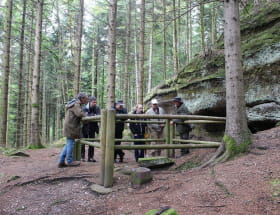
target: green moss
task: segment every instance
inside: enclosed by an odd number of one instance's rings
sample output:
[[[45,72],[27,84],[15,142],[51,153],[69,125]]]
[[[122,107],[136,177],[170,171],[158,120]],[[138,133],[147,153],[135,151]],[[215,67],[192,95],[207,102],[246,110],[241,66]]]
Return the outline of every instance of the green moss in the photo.
[[[280,179],[275,179],[271,181],[270,180],[270,184],[272,185],[272,197],[275,198],[280,197]]]
[[[26,149],[38,149],[47,148],[43,145],[41,144],[35,145],[31,145],[31,144],[27,146]]]
[[[201,162],[197,161],[187,161],[181,165],[174,170],[186,170],[191,169],[197,167],[201,165]]]
[[[255,54],[255,52],[263,50],[265,47],[269,47],[274,45],[275,44],[279,43],[280,39],[280,33],[279,28],[280,30],[280,25],[278,25],[273,28],[257,33],[242,41],[242,45],[241,46],[243,54],[244,57],[248,57],[254,54]]]
[[[39,104],[32,104],[32,107],[37,108],[39,108]]]
[[[234,138],[231,137],[227,135],[226,134],[223,138],[223,142],[224,141],[226,146],[226,150],[229,154],[229,158],[231,158],[235,156],[236,155],[247,152],[250,144],[251,144],[251,139],[249,138],[243,143],[237,143]]]
[[[165,159],[167,157],[147,157],[143,158],[139,158],[139,162],[142,161],[148,161],[161,159]]]
[[[263,26],[265,26],[279,19],[280,15],[280,8],[279,3],[270,3],[269,6],[259,8],[259,10],[254,13],[252,13],[248,16],[245,18],[241,19],[241,30],[242,34],[248,34],[248,32],[252,33],[253,35],[256,31],[261,30],[262,30]]]
[[[171,208],[167,210],[162,212],[163,213],[159,213],[162,215],[179,215],[178,213],[175,209]],[[147,215],[152,215],[159,214],[158,212],[159,210],[157,209],[153,209],[144,214]]]

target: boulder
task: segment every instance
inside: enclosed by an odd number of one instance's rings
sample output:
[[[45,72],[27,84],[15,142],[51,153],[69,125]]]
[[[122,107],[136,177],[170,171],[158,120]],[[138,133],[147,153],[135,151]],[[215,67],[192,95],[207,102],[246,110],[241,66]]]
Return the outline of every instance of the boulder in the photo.
[[[108,194],[112,192],[112,189],[110,188],[106,188],[102,186],[97,184],[94,184],[90,186],[90,189],[95,192],[99,194]]]
[[[274,127],[280,120],[280,86],[279,82],[280,72],[280,35],[279,31],[280,19],[280,4],[274,6],[276,7],[263,8],[256,14],[241,20],[242,48],[242,56],[244,75],[244,88],[249,128],[254,132],[267,129]],[[146,96],[145,103],[148,105],[151,99],[156,98],[159,100],[160,106],[164,108],[167,113],[172,113],[174,110],[174,106],[171,101],[174,96],[181,96],[189,110],[194,114],[198,115],[217,116],[226,116],[226,98],[225,75],[225,66],[223,48],[223,41],[217,48],[204,55],[198,55],[181,70],[178,75],[153,89],[150,94]],[[205,139],[205,136],[214,137],[206,140],[220,140],[223,135],[225,127],[222,125],[212,125],[214,124],[202,125],[198,124],[193,132],[197,139]]]
[[[138,167],[140,168],[135,168],[131,173],[131,181],[132,185],[140,185],[151,181],[153,178],[152,174],[150,169],[143,167]]]
[[[169,166],[174,164],[175,163],[172,159],[165,157],[150,157],[146,158],[141,158],[138,160],[139,166],[144,167],[151,168],[151,169],[155,168],[159,168]]]

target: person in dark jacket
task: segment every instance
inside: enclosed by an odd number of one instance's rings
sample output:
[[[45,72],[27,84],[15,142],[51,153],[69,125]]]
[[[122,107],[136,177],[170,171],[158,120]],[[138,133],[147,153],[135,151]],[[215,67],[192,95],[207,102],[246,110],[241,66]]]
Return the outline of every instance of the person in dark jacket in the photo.
[[[118,139],[122,139],[123,136],[124,124],[123,122],[116,122],[115,129],[115,138]],[[127,110],[124,106],[124,104],[122,100],[119,100],[115,105],[114,107],[116,111],[116,114],[127,114]],[[114,158],[114,160],[116,163],[117,155],[119,155],[119,162],[121,162],[122,164],[124,157],[125,153],[120,149],[115,149]],[[120,145],[121,143],[122,142],[119,141],[115,142],[115,145]]]
[[[73,151],[75,143],[75,139],[76,139],[80,138],[81,128],[81,121],[82,117],[85,117],[86,115],[82,110],[82,109],[81,105],[87,103],[88,99],[88,95],[85,93],[79,93],[79,95],[74,99],[70,101],[65,105],[66,109],[63,132],[66,137],[66,144],[63,149],[60,155],[58,163],[58,167],[61,168],[69,166],[77,166],[81,164],[77,162],[73,162]],[[65,158],[67,161],[67,163],[65,163]]]
[[[190,124],[182,123],[185,121],[182,119],[175,119],[170,123],[176,123],[176,130],[179,134],[181,139],[185,140],[189,139],[189,132],[191,131],[191,127]],[[176,107],[174,114],[177,115],[190,115],[191,113],[183,102],[181,98],[179,97],[175,97],[174,99],[173,97],[173,102],[175,105],[175,109]],[[189,153],[189,149],[181,149],[181,154],[182,156]],[[183,144],[185,143],[180,143]]]
[[[89,122],[88,123],[84,123],[82,130],[83,137],[86,138],[95,138],[95,134],[98,134],[99,132],[98,122]],[[90,98],[89,96],[89,101],[87,105],[83,108],[83,112],[87,113],[87,116],[91,116],[100,115],[100,109],[98,105],[96,103],[96,97],[92,96]],[[96,162],[96,160],[94,158],[94,148],[93,146],[89,146],[88,149],[88,162]],[[81,147],[81,159],[84,163],[85,159],[85,144],[82,144]]]
[[[129,127],[134,137],[134,139],[144,139],[145,131],[147,124],[143,122],[137,123],[131,123],[130,122]],[[144,149],[140,149],[142,150],[134,150],[134,155],[137,163],[139,158],[144,158]],[[143,109],[143,108],[142,104],[137,104],[136,106],[136,110],[132,113],[135,114],[144,114]],[[141,145],[145,144],[144,142],[136,141],[135,140],[134,145]]]

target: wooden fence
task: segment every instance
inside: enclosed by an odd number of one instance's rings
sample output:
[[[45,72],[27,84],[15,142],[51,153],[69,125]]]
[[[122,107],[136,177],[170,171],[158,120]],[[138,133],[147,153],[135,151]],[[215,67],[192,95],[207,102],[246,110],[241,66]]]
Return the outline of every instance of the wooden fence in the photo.
[[[169,123],[174,119],[181,119],[185,120],[184,123],[189,123],[193,124],[200,123],[225,123],[225,117],[216,117],[193,115],[156,115],[134,114],[116,114],[115,109],[102,110],[101,115],[88,117],[83,118],[83,121],[95,121],[100,122],[100,138],[83,138],[76,141],[77,143],[74,152],[74,158],[79,161],[80,157],[80,144],[84,144],[101,149],[100,170],[100,184],[105,187],[112,187],[113,183],[114,161],[114,153],[115,149],[133,150],[136,149],[166,149],[168,157],[175,157],[174,149],[191,148],[218,148],[222,142],[191,140],[183,140],[175,138],[175,126]],[[146,119],[145,123],[165,123],[165,139],[137,139],[137,141],[150,142],[165,142],[165,144],[153,145],[143,144],[145,145],[115,145],[115,141],[130,142],[135,142],[134,138],[126,139],[115,139],[115,127],[116,121],[120,120],[125,123],[144,122],[138,119]],[[190,144],[173,144],[176,142],[181,142],[188,143]]]

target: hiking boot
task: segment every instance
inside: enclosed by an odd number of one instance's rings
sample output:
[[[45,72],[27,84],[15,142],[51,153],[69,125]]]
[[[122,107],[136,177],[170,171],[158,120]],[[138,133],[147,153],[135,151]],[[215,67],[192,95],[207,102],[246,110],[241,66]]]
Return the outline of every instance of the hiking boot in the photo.
[[[75,161],[73,162],[72,162],[66,165],[69,167],[75,167],[80,165],[80,163]]]
[[[124,156],[120,156],[119,162],[122,163],[123,163]]]
[[[190,152],[188,149],[186,150],[187,149],[181,151],[181,156],[183,156],[189,154]]]
[[[61,163],[59,163],[58,166],[58,168],[63,168],[68,166],[66,165],[65,162]]]

